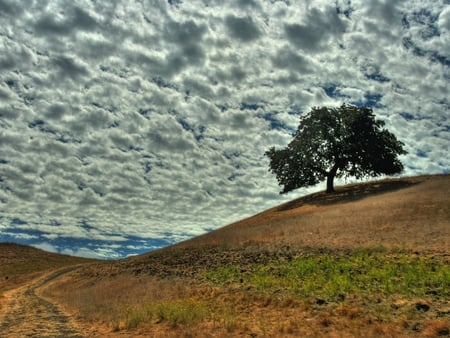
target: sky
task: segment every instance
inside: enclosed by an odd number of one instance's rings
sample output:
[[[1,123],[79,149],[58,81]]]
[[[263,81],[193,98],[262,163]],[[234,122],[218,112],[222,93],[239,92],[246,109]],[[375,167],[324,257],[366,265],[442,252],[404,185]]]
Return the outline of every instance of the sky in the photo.
[[[449,144],[450,140],[449,80],[450,50],[450,0],[335,0],[236,0],[232,1],[204,0],[119,0],[115,1],[85,0],[0,0],[0,240],[29,244],[51,251],[88,257],[119,258],[141,253],[197,236],[310,192],[325,189],[324,184],[280,196],[276,178],[268,170],[268,159],[263,153],[271,147],[284,147],[291,139],[301,116],[316,106],[337,106],[344,103],[368,106],[404,144],[408,154],[400,157],[405,167],[404,175],[448,173],[450,168]]]

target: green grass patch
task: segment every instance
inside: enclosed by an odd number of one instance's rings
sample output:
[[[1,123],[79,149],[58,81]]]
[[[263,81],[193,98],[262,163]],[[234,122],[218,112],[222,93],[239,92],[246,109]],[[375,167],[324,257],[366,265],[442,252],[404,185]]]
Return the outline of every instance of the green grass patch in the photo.
[[[190,326],[196,323],[204,320],[208,315],[208,307],[201,302],[191,299],[185,299],[177,301],[173,302],[164,302],[150,307],[149,309],[153,314],[157,316],[158,321],[166,321],[170,323],[174,327],[179,325],[186,326]]]
[[[350,294],[362,296],[367,295],[380,294],[386,296],[395,294],[410,297],[418,297],[428,295],[437,298],[450,297],[450,267],[447,262],[433,257],[421,256],[399,251],[391,252],[378,250],[359,250],[348,253],[328,253],[309,255],[300,255],[289,261],[279,259],[273,260],[266,264],[254,264],[244,271],[237,265],[221,267],[211,271],[204,272],[204,276],[212,282],[219,285],[234,282],[250,286],[261,292],[269,293],[282,291],[302,297],[323,297],[329,300],[339,300]]]
[[[148,304],[147,306],[129,311],[126,319],[125,326],[128,329],[132,329],[142,324],[150,325],[156,323],[169,323],[170,326],[175,327],[181,326],[188,327],[209,318],[210,314],[208,306],[202,302],[192,299],[181,299],[183,300],[164,301]]]

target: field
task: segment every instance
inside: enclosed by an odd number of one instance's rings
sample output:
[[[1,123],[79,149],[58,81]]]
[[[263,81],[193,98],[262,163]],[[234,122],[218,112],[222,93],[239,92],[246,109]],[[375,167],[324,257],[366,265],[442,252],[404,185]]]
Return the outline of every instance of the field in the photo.
[[[55,306],[54,312],[70,324],[64,327],[65,332],[75,337],[300,337],[435,337],[450,336],[450,193],[450,175],[439,175],[385,180],[340,187],[335,194],[316,193],[290,202],[200,237],[154,252],[118,261],[76,262],[53,266],[59,272],[49,276],[47,266],[40,278],[34,273],[20,275],[24,286],[33,291],[35,301],[41,300]],[[8,290],[5,294],[4,318],[13,318],[7,308],[14,297],[25,302],[27,291]],[[2,324],[6,332],[24,334],[26,329],[13,331],[12,325]],[[27,284],[23,276],[34,276]],[[8,272],[9,277],[14,275],[14,269]]]

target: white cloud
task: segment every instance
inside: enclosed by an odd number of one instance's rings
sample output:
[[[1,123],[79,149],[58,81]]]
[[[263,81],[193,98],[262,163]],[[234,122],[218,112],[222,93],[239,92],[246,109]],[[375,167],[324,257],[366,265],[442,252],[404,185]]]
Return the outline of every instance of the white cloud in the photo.
[[[0,1],[0,97],[2,101],[0,108],[0,224],[7,229],[18,228],[11,220],[22,219],[21,231],[42,231],[38,240],[61,249],[53,242],[68,237],[124,243],[125,236],[174,240],[180,240],[239,219],[311,190],[301,190],[287,197],[278,196],[279,186],[267,169],[268,161],[263,155],[269,147],[286,145],[297,125],[299,116],[313,106],[336,105],[345,102],[373,105],[375,112],[405,144],[409,154],[402,157],[408,174],[448,172],[450,163],[447,159],[450,118],[448,107],[450,13],[444,1],[337,1],[333,3],[319,0],[299,3],[258,1],[203,2],[127,1],[105,2],[52,0],[45,4]],[[79,254],[112,255],[117,248],[109,247],[100,253],[82,243],[72,253]],[[87,219],[89,232],[80,225]],[[61,225],[47,227],[53,220]]]
[[[450,31],[450,7],[448,6],[446,6],[439,15],[438,23],[441,30],[443,32],[448,31],[446,32]]]
[[[331,41],[334,42],[335,40],[339,41],[340,36],[346,31],[346,20],[337,14],[336,8],[329,6],[321,9],[312,7],[305,10],[306,14],[299,24],[298,19],[294,22],[285,24],[284,29],[287,40],[296,47],[306,52],[317,52],[326,49]]]

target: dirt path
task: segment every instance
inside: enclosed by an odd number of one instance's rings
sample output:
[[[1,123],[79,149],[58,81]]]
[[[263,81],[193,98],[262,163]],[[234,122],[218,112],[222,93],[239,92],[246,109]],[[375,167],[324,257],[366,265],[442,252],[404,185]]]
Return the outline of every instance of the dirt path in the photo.
[[[80,338],[85,336],[76,330],[70,318],[61,311],[58,306],[40,297],[36,291],[40,287],[44,286],[51,281],[71,271],[75,270],[78,266],[73,266],[60,269],[33,281],[30,283],[17,289],[9,291],[4,295],[4,300],[6,305],[4,315],[0,317],[0,337],[61,337]]]

